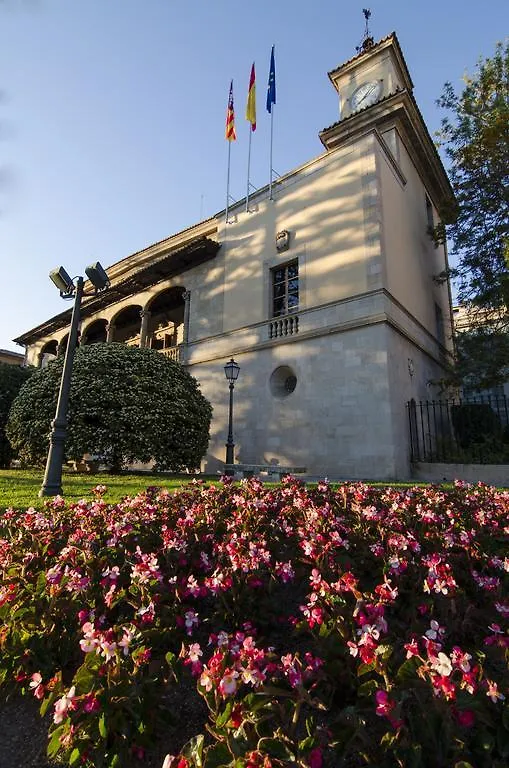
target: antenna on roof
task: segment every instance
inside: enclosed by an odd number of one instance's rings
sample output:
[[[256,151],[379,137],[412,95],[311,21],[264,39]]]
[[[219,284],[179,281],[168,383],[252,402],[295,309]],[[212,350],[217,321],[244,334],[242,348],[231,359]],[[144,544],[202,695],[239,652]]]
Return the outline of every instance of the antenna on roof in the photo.
[[[362,9],[365,20],[365,28],[363,37],[359,46],[356,46],[357,53],[362,53],[366,52],[371,49],[374,45],[374,40],[370,33],[369,24],[369,20],[371,16],[371,12],[370,9],[364,8]]]

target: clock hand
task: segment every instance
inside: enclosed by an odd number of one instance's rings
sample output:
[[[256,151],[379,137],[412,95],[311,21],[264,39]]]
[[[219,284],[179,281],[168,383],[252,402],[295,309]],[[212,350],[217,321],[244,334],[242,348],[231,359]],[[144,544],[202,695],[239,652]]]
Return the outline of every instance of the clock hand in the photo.
[[[362,104],[362,102],[372,94],[376,90],[376,86],[372,85],[366,92],[363,96],[358,103],[358,106]]]

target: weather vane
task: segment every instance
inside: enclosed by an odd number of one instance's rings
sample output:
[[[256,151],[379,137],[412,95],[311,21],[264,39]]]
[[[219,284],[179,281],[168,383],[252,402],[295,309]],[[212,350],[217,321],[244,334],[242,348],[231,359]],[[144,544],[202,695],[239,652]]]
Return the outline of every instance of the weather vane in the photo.
[[[361,42],[359,46],[356,46],[357,53],[361,53],[367,51],[374,46],[374,40],[370,33],[369,26],[369,20],[371,16],[371,12],[370,9],[364,8],[362,9],[365,20],[365,28],[363,37]]]

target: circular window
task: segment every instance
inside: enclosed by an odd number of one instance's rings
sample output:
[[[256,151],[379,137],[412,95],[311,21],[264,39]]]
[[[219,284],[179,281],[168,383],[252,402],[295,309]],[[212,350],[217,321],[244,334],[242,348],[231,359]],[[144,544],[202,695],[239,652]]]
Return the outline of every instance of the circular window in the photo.
[[[280,366],[274,370],[270,378],[270,389],[274,397],[281,398],[285,398],[295,391],[297,384],[297,378],[294,371],[288,366]]]

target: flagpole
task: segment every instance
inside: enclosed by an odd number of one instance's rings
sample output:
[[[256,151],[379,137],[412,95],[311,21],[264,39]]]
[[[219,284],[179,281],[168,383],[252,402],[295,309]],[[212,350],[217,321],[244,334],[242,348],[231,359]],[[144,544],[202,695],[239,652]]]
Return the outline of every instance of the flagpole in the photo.
[[[250,171],[251,149],[252,131],[250,125],[249,134],[248,155],[247,176],[247,180],[246,203],[246,212],[249,212],[249,202],[250,180]]]
[[[269,199],[271,200],[273,199],[272,190],[273,162],[272,160],[273,144],[273,124],[274,104],[272,104],[271,115],[270,140],[270,169],[269,192]]]
[[[273,173],[273,115],[276,102],[275,62],[274,57],[275,47],[273,44],[271,52],[267,97],[267,111],[271,114],[270,137],[270,151],[269,196],[269,200],[273,199],[272,187]]]
[[[225,219],[225,223],[228,224],[229,210],[229,200],[230,196],[229,192],[230,186],[230,170],[231,148],[231,141],[228,141],[228,155],[227,178],[227,187],[226,200]]]

